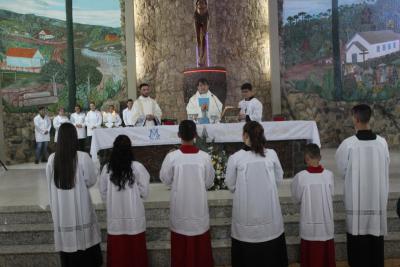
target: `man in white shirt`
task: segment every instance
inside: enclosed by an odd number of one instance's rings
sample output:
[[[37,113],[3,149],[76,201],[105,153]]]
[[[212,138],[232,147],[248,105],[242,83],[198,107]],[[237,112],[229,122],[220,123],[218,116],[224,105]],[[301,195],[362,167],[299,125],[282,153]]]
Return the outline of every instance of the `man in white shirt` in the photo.
[[[159,106],[155,100],[150,97],[151,90],[149,84],[144,83],[139,86],[140,94],[139,98],[134,102],[133,107],[133,114],[132,121],[133,125],[138,126],[152,126],[161,124],[161,120],[162,112]]]
[[[132,99],[128,99],[127,104],[127,109],[126,107],[123,111],[123,120],[125,127],[133,127],[134,125],[132,120],[133,118],[133,101]]]
[[[62,124],[68,122],[69,122],[69,120],[67,116],[65,115],[65,111],[63,107],[62,107],[60,108],[59,109],[59,113],[55,118],[54,116],[53,122],[53,126],[55,130],[55,137],[54,141],[55,143],[57,142],[58,134],[58,130],[61,125]]]
[[[90,110],[87,114],[85,118],[85,124],[87,127],[87,141],[89,149],[90,149],[91,144],[91,140],[93,132],[94,129],[99,128],[101,127],[102,121],[102,116],[100,112],[96,109],[96,106],[94,102],[91,102],[90,105]]]
[[[106,127],[109,128],[114,128],[119,127],[122,123],[122,121],[118,113],[116,112],[115,107],[114,105],[109,105],[108,108],[108,112],[104,112],[103,115],[103,121]]]
[[[254,97],[255,93],[254,92],[251,84],[250,83],[246,83],[241,86],[241,92],[244,99],[239,102],[239,108],[241,109],[239,117],[239,120],[248,122],[249,121],[254,121],[261,122],[262,120],[262,116],[263,108],[262,104],[259,100]]]
[[[194,120],[198,120],[199,124],[215,123],[220,120],[223,105],[217,97],[209,91],[209,84],[207,80],[202,78],[197,81],[197,86],[198,92],[190,98],[186,108],[188,119]]]
[[[35,164],[38,164],[41,159],[45,162],[47,161],[48,155],[47,146],[48,148],[48,143],[50,139],[51,119],[47,116],[45,107],[39,107],[39,114],[34,118],[35,136],[36,145],[35,150]]]
[[[346,212],[347,236],[347,249],[349,266],[353,267],[356,266],[371,267],[384,266],[384,237],[387,233],[387,206],[389,190],[389,165],[390,159],[388,146],[384,138],[374,133],[370,128],[369,123],[372,113],[371,109],[368,105],[363,104],[353,107],[352,113],[356,134],[344,140],[339,147],[336,153],[336,161],[340,174],[345,180],[344,200]]]
[[[71,122],[75,127],[77,131],[78,141],[79,150],[81,151],[85,151],[85,143],[86,135],[85,120],[86,116],[85,113],[81,112],[81,108],[80,104],[75,106],[75,111],[71,116]]]

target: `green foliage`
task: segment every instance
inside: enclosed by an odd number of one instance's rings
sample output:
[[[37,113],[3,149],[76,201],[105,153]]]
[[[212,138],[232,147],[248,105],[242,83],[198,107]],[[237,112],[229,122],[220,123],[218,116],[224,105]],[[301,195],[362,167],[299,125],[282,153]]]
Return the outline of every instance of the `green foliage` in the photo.
[[[50,61],[43,66],[41,70],[41,79],[44,83],[45,82],[53,81],[53,78],[55,78],[56,83],[65,83],[66,81],[66,70],[65,66],[61,64],[56,61]]]
[[[90,87],[91,86],[95,87],[99,85],[101,81],[103,76],[102,74],[95,66],[91,65],[76,65],[75,69],[76,75],[76,84],[79,86],[90,83]]]

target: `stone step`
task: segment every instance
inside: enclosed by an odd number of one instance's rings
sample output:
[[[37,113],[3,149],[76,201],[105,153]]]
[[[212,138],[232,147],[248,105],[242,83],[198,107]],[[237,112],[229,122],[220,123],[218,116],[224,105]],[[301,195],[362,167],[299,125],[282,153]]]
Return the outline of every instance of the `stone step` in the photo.
[[[52,223],[51,214],[48,207],[30,206],[11,206],[9,207],[0,207],[0,225],[15,224],[41,224]],[[169,201],[163,201],[161,202],[145,202],[146,212],[146,217],[148,221],[157,220],[160,218],[169,218]],[[209,200],[210,219],[219,218],[230,218],[232,210],[232,201],[228,199],[224,200]],[[292,199],[288,197],[281,197],[280,200],[282,215],[291,215],[299,213],[299,207],[293,204]],[[335,214],[340,213],[344,211],[344,205],[342,201],[342,196],[335,196],[333,206]],[[104,205],[95,205],[99,223],[100,222],[106,222],[106,213]],[[388,211],[396,210],[396,203],[398,198],[397,194],[391,193],[388,203]]]
[[[53,227],[52,222],[48,224],[23,224],[1,225],[0,228],[0,245],[26,245],[47,244],[51,244],[54,242],[53,233]],[[157,221],[148,221],[147,224],[146,237],[148,242],[157,241],[170,241],[169,220],[159,220]],[[230,237],[231,219],[229,218],[210,219],[211,231],[212,240],[222,240]],[[286,236],[299,236],[299,215],[284,215],[285,229]],[[400,225],[399,220],[395,212],[390,212],[388,215],[388,229],[389,233],[394,232],[400,232]],[[336,214],[335,219],[335,234],[345,234],[345,214]],[[100,226],[102,234],[102,239],[105,243],[107,234],[106,223],[104,222],[100,222]]]
[[[54,251],[54,246],[49,244],[42,244],[40,245],[0,246],[0,266],[5,267],[17,267],[21,266],[38,267],[56,267],[60,266],[58,256]],[[147,246],[149,254],[150,267],[169,267],[170,255],[170,245],[169,241],[158,241],[156,242],[148,242]],[[215,265],[220,266],[230,265],[230,249],[231,239],[224,239],[222,240],[214,240],[212,242]],[[391,234],[385,238],[385,258],[400,258],[400,232],[391,233]],[[299,262],[299,237],[286,237],[288,255],[290,263]],[[337,261],[346,260],[347,256],[346,251],[346,239],[344,234],[335,236],[336,252],[336,257]],[[105,261],[105,251],[106,245],[102,244],[103,255]]]

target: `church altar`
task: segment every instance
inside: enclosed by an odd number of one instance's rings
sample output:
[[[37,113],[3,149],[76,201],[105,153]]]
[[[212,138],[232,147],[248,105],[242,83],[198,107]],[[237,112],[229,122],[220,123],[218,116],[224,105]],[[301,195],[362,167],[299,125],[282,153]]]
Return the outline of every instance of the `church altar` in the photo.
[[[134,149],[136,160],[142,163],[148,170],[151,176],[151,182],[159,182],[158,175],[162,162],[165,156],[170,150],[178,147],[180,140],[177,135],[178,129],[178,125],[161,125],[163,126],[143,127],[109,128],[95,129],[92,138],[92,142],[90,152],[94,161],[100,161],[100,164],[104,164],[115,139],[119,135],[126,135],[131,139]],[[277,122],[262,122],[268,142],[268,147],[276,150],[281,162],[286,178],[291,177],[297,172],[304,169],[303,150],[304,145],[309,142],[314,143],[320,146],[320,139],[318,129],[315,121],[281,121]],[[242,144],[242,130],[244,123],[219,123],[213,124],[197,125],[198,136],[207,137],[207,141],[223,144],[224,148],[228,155],[232,154],[241,148]]]

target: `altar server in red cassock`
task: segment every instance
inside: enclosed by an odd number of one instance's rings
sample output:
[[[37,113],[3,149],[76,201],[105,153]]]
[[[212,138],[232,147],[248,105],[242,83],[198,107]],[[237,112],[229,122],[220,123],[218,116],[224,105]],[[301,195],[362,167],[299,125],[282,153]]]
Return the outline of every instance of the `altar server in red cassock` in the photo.
[[[149,183],[150,175],[143,165],[135,160],[132,151],[132,145],[130,139],[125,135],[120,135],[115,139],[109,163],[103,169],[101,175],[99,184],[101,196],[107,207],[107,267],[147,267],[148,263],[145,234],[146,226],[145,211],[143,203],[143,199],[147,197],[149,189]]]
[[[387,207],[389,188],[389,166],[390,158],[387,144],[384,138],[374,133],[370,128],[369,123],[372,113],[371,109],[368,105],[362,104],[352,108],[353,121],[356,130],[356,134],[344,140],[339,147],[336,153],[336,161],[340,174],[345,180],[344,198],[346,213],[347,235],[347,244],[348,262],[351,267],[384,267],[384,237],[387,233]]]
[[[162,165],[160,172],[160,178],[163,183],[171,187],[170,212],[171,244],[171,267],[209,267],[213,266],[213,262],[211,244],[211,239],[209,229],[209,214],[207,198],[207,189],[213,185],[215,175],[210,156],[193,145],[194,139],[197,135],[196,130],[196,125],[193,121],[185,120],[180,123],[178,134],[182,141],[180,149],[169,153],[166,157]]]
[[[305,161],[307,165],[307,169],[298,173],[294,178],[291,185],[292,196],[296,203],[300,203],[300,226],[301,248],[301,267],[336,267],[334,237],[334,226],[332,197],[334,193],[334,177],[332,172],[323,168],[320,164],[321,157],[319,147],[315,144],[308,144],[305,149]]]

